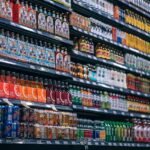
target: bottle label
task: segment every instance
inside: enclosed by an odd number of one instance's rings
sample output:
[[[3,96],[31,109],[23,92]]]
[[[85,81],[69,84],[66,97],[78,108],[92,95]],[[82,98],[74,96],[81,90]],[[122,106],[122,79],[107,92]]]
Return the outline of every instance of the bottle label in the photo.
[[[46,31],[46,18],[44,14],[43,13],[39,13],[38,18],[38,29]]]
[[[50,16],[48,16],[47,19],[47,32],[54,33],[54,21],[52,17]]]

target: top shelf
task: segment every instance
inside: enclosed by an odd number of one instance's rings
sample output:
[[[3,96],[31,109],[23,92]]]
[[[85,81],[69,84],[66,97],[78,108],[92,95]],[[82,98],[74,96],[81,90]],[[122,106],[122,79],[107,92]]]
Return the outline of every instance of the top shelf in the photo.
[[[134,5],[127,2],[123,0],[119,0],[115,1],[117,3],[121,6],[127,7],[139,13],[144,16],[145,16],[150,19],[150,13],[146,12],[145,10],[141,9],[138,7],[134,6]]]
[[[92,16],[94,18],[111,25],[116,27],[120,28],[126,32],[129,32],[144,39],[148,41],[150,41],[150,34],[138,28],[128,24],[122,21],[120,21],[116,19],[112,16],[101,11],[99,11],[91,7],[90,6],[90,5],[84,3],[84,4],[78,1],[76,1],[74,0],[72,6],[73,10],[75,10],[75,11],[87,16],[87,17],[91,17]]]
[[[63,11],[72,12],[72,9],[71,8],[64,5],[60,3],[56,2],[52,0],[31,0],[32,2],[40,5],[48,7],[46,6],[51,7],[54,9],[58,11],[58,9],[62,9],[60,10]]]

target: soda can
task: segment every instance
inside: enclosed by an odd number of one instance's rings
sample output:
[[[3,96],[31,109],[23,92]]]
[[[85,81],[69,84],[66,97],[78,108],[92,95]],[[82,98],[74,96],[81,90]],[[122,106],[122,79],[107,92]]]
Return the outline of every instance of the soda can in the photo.
[[[25,139],[28,138],[28,131],[29,125],[26,123],[24,123],[24,137]]]
[[[20,107],[18,106],[13,106],[13,112],[12,116],[13,122],[19,122],[20,111]]]
[[[5,117],[5,122],[12,122],[12,118],[13,110],[13,106],[5,106],[5,112],[4,119]]]
[[[5,121],[4,128],[4,138],[12,138],[12,122],[8,121],[6,123]]]
[[[0,122],[0,138],[4,137],[3,136],[3,122]]]
[[[20,117],[21,122],[28,122],[29,120],[29,109],[27,108],[22,108],[20,112],[21,118]]]
[[[16,123],[12,123],[12,138],[18,138],[19,136],[19,123],[15,122]]]
[[[4,114],[5,106],[1,105],[0,108],[0,122],[3,122],[4,120]]]
[[[24,138],[24,124],[26,123],[20,123],[19,126],[19,138]]]
[[[28,129],[28,137],[29,139],[33,139],[34,137],[34,125],[33,124],[29,124]]]
[[[34,113],[34,109],[29,109],[29,121],[30,123],[34,123],[34,119],[35,117]]]

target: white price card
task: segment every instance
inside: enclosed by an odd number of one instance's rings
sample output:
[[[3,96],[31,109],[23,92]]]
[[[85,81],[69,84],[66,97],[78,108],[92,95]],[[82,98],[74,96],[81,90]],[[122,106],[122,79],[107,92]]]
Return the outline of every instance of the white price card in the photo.
[[[55,105],[51,105],[52,110],[57,111],[57,107],[56,109]]]
[[[25,107],[26,108],[30,108],[28,104],[28,102],[21,101],[21,103],[20,101],[21,105]],[[30,101],[29,103],[31,103]]]
[[[9,105],[12,106],[14,105],[6,98],[3,98],[3,102],[4,102]]]
[[[60,141],[55,141],[55,144],[60,144]]]

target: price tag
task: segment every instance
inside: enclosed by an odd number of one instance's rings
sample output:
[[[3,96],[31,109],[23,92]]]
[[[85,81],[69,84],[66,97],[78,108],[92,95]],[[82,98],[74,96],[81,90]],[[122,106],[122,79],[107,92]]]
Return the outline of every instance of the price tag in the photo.
[[[107,113],[109,111],[105,109],[104,112]]]
[[[82,79],[78,80],[81,82],[84,82],[84,80]]]
[[[56,105],[51,105],[52,110],[57,111],[56,107],[54,106]]]
[[[37,140],[37,144],[42,144],[41,140]]]
[[[114,146],[117,146],[117,143],[113,143]]]
[[[109,142],[108,145],[111,146],[112,146],[112,143]]]
[[[92,56],[90,55],[86,55],[89,57],[87,58],[92,58]]]
[[[28,104],[27,103],[27,102],[22,101],[19,103],[22,103],[20,104],[26,108],[30,108]]]
[[[93,57],[94,60],[98,60],[97,57]]]
[[[73,108],[76,109],[78,107],[75,105],[73,105]]]
[[[88,107],[84,107],[84,110],[88,110]]]
[[[95,145],[99,145],[99,143],[97,142],[95,142]]]
[[[142,118],[145,118],[147,116],[145,115],[141,115]]]
[[[115,111],[113,111],[113,114],[117,114],[117,112]]]
[[[90,84],[90,81],[86,81],[87,84]]]
[[[141,95],[141,93],[139,92],[137,92],[137,95]]]
[[[103,61],[105,64],[107,62],[104,58]]]
[[[88,142],[88,145],[92,145],[92,143],[90,142]]]
[[[124,89],[120,88],[120,91],[123,92],[123,90]]]
[[[106,144],[104,142],[100,142],[102,143],[100,144],[104,146]]]
[[[123,146],[123,144],[121,143],[118,144],[121,146]]]
[[[30,66],[31,69],[35,69],[35,66],[31,65]]]
[[[11,22],[9,23],[13,26],[15,26],[17,25],[13,22]]]
[[[133,143],[132,142],[131,146],[135,147],[135,144]]]
[[[135,94],[135,92],[131,90],[131,93],[134,94]]]
[[[83,32],[82,29],[78,28],[78,31]]]
[[[66,141],[62,142],[66,145],[68,145],[68,141]]]
[[[60,75],[61,73],[62,72],[56,71],[56,74]]]
[[[51,141],[47,141],[47,144],[52,144]]]
[[[77,81],[77,79],[75,78],[72,79],[75,81]]]
[[[134,117],[134,114],[132,113],[129,114],[131,115],[129,116]]]
[[[143,95],[147,97],[148,95],[149,94],[145,94]]]
[[[88,34],[88,32],[86,31],[83,32],[86,34]]]
[[[9,105],[12,106],[14,105],[6,98],[4,98],[3,101],[4,102]]]
[[[125,112],[121,112],[122,115],[125,115]]]
[[[55,141],[55,144],[60,144],[60,141]]]
[[[42,71],[43,71],[47,70],[43,67],[40,67],[41,72]]]
[[[51,108],[51,105],[44,105],[48,108]]]
[[[96,83],[94,82],[91,83],[94,85],[96,85]]]
[[[72,145],[75,145],[77,143],[74,141],[72,141]]]

